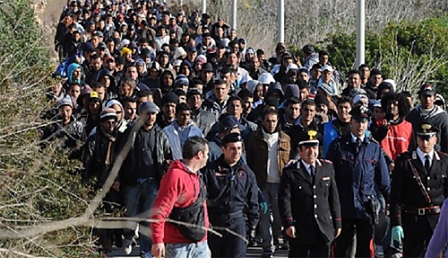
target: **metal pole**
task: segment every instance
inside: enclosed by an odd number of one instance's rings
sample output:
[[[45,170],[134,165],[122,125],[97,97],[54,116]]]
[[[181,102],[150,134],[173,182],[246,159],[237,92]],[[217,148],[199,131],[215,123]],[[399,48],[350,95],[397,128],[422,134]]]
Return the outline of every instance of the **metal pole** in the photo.
[[[206,4],[206,0],[202,0],[202,14],[205,14],[206,12],[207,7],[206,6],[207,2]]]
[[[183,5],[183,0],[179,0],[179,6],[182,7]]]
[[[285,13],[284,8],[284,0],[278,0],[278,43],[284,43],[284,17]]]
[[[236,29],[237,25],[237,0],[233,0],[232,3],[232,18],[231,27],[234,29]]]
[[[365,63],[365,0],[357,0],[357,34],[356,61],[356,67],[359,67],[360,65]]]

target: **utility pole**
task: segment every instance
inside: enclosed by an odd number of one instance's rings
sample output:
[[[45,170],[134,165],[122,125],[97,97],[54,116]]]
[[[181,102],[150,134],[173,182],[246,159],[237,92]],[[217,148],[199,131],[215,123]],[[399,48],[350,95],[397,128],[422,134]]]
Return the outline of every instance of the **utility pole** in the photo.
[[[232,3],[232,18],[231,25],[232,29],[236,29],[237,25],[237,0],[233,0]]]
[[[357,0],[357,29],[356,50],[356,67],[359,67],[360,65],[365,63],[365,0]]]
[[[207,7],[206,6],[207,2],[206,4],[206,0],[202,0],[202,14],[205,14],[206,12]]]
[[[278,39],[277,43],[285,43],[284,38],[284,17],[285,13],[284,8],[284,0],[278,0]]]

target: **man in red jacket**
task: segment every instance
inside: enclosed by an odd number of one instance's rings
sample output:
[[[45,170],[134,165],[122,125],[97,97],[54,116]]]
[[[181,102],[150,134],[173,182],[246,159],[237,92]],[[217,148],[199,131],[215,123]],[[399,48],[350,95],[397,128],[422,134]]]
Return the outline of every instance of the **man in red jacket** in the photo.
[[[190,257],[194,258],[199,257],[209,257],[209,251],[207,243],[207,231],[209,224],[206,203],[206,190],[198,170],[205,166],[208,159],[209,148],[207,140],[201,137],[195,136],[187,139],[184,144],[182,152],[183,160],[177,160],[172,163],[168,171],[161,180],[160,188],[151,213],[151,219],[156,221],[151,223],[152,237],[153,242],[152,249],[152,256],[157,257]],[[174,223],[177,221],[183,222],[182,224]]]

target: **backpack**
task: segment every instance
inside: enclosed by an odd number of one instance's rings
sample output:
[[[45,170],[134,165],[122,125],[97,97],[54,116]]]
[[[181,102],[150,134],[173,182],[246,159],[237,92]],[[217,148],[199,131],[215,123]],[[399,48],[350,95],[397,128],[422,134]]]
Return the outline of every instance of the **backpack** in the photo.
[[[203,239],[207,233],[205,229],[205,220],[204,203],[206,196],[206,192],[204,184],[201,178],[199,178],[199,182],[200,190],[197,198],[195,202],[188,206],[183,208],[179,208],[175,207],[173,208],[169,218],[174,220],[184,222],[192,225],[179,224],[173,223],[180,231],[182,235],[191,241],[197,242]]]

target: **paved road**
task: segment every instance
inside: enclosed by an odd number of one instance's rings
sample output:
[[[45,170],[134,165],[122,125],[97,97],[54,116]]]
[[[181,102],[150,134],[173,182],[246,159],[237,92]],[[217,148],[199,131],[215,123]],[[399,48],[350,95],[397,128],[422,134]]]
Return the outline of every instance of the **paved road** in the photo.
[[[110,254],[109,253],[108,257],[119,258],[136,258],[140,257],[138,248],[135,248],[130,256],[128,256],[121,250],[114,247],[114,251]],[[262,251],[261,247],[250,247],[246,256],[246,257],[251,258],[257,258],[261,257]],[[274,257],[286,258],[287,256],[287,251],[283,250],[277,250],[275,254],[274,253]]]

